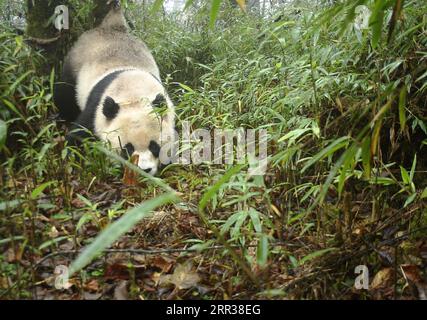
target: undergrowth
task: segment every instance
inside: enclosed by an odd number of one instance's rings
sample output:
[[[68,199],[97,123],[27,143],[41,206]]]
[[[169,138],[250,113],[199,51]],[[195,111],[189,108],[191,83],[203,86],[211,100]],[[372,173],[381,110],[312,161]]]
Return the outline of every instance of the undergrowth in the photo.
[[[211,30],[201,11],[190,14],[184,19],[178,15],[139,15],[137,4],[127,8],[134,23],[133,33],[147,42],[160,66],[163,78],[176,105],[178,130],[182,121],[189,121],[192,129],[239,128],[268,130],[269,165],[265,176],[249,176],[245,166],[200,164],[196,165],[174,164],[163,170],[160,181],[142,174],[136,186],[128,186],[123,178],[124,165],[98,142],[77,150],[64,146],[65,127],[55,116],[57,111],[52,101],[52,89],[57,70],[46,76],[37,74],[37,65],[43,60],[42,53],[32,49],[22,37],[5,25],[0,37],[0,146],[1,150],[0,185],[0,298],[117,298],[117,288],[124,284],[129,298],[203,298],[294,298],[341,299],[416,298],[425,282],[427,218],[427,145],[427,50],[427,6],[421,1],[406,1],[401,18],[390,41],[386,41],[386,26],[378,44],[372,42],[374,29],[359,30],[346,21],[345,8],[337,12],[326,6],[314,14],[309,8],[279,8],[276,22],[233,10],[221,12],[215,29]],[[59,265],[70,265],[73,260],[76,273],[70,279],[71,287],[63,291],[54,289],[54,268]],[[113,243],[101,257],[96,249],[86,260],[74,260],[84,246],[97,243],[96,237],[100,232]],[[368,291],[354,289],[355,267],[365,264],[370,271],[371,287]],[[131,222],[126,212],[132,208],[141,220]],[[112,234],[122,223],[129,232]],[[186,275],[187,284],[177,281],[181,273]],[[153,207],[137,207],[149,200]]]

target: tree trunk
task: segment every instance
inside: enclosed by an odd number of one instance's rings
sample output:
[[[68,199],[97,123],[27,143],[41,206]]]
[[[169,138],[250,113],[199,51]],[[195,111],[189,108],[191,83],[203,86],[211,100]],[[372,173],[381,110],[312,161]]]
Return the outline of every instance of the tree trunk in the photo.
[[[72,25],[73,9],[69,0],[27,0],[27,23],[26,34],[31,44],[39,48],[43,49],[46,60],[46,64],[40,67],[39,71],[42,73],[49,73],[54,66],[57,70],[72,43],[79,35],[73,32]],[[85,30],[98,26],[102,21],[113,5],[117,5],[118,1],[104,0],[94,0],[95,5],[91,15],[94,19],[88,19]],[[69,11],[69,30],[62,30],[60,31],[55,28],[55,8],[60,5],[64,5],[68,7]]]
[[[57,67],[60,61],[65,54],[71,40],[68,30],[64,30],[60,31],[56,29],[54,25],[55,19],[55,8],[60,5],[67,5],[69,1],[61,0],[27,0],[27,23],[26,34],[31,44],[44,50],[46,60],[46,64],[40,67],[39,71],[43,73],[50,73],[52,67]]]

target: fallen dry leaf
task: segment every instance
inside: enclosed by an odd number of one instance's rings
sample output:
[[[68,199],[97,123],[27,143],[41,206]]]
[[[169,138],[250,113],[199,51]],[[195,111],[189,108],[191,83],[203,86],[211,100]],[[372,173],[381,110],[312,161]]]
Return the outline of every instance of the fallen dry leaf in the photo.
[[[386,288],[392,284],[393,274],[393,269],[391,268],[385,268],[381,270],[375,275],[370,287],[372,289]]]
[[[422,242],[419,246],[419,254],[422,260],[427,261],[427,240],[426,242]]]
[[[415,265],[403,264],[405,265],[400,265],[400,267],[406,280],[411,283],[413,283],[416,287],[418,291],[420,301],[421,300],[427,300],[427,293],[426,295],[427,286],[420,274],[419,269],[416,265]]]
[[[183,289],[187,289],[192,287],[196,285],[200,281],[200,277],[197,273],[192,271],[192,263],[187,263],[185,264],[178,264],[173,274],[171,275],[164,275],[160,277],[159,284],[173,284],[179,290]]]
[[[174,262],[174,260],[165,257],[159,256],[157,256],[152,259],[151,264],[158,268],[162,270],[163,273],[167,273],[170,272]]]
[[[404,265],[400,265],[400,267],[402,271],[405,278],[410,281],[414,283],[417,283],[422,282],[422,279],[419,273],[419,270],[417,266],[416,265],[402,264]]]
[[[55,226],[52,226],[52,227],[49,233],[48,232],[49,237],[53,239],[58,237],[59,233]]]
[[[5,277],[0,277],[0,289],[7,289],[9,287],[9,283],[7,278]]]
[[[95,279],[92,280],[88,282],[89,283],[84,284],[83,288],[88,291],[92,292],[96,292],[98,291],[100,287],[98,281]]]
[[[236,0],[237,4],[238,4],[242,11],[246,12],[246,0]]]
[[[23,253],[21,249],[17,250],[12,249],[14,248],[9,248],[6,253],[6,257],[8,262],[12,263],[13,262],[20,262],[22,259],[22,253]]]
[[[129,299],[129,295],[127,287],[128,283],[128,281],[120,281],[119,283],[114,290],[114,299],[117,300],[127,300]]]

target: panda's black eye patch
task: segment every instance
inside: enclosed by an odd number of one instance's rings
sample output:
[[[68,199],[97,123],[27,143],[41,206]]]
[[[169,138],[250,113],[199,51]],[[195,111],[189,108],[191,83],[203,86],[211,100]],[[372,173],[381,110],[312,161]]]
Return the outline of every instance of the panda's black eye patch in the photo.
[[[103,104],[103,113],[108,120],[110,120],[114,119],[119,111],[120,106],[110,97],[106,97],[106,98]]]
[[[154,156],[154,157],[158,158],[160,153],[160,145],[156,142],[152,140],[151,139],[149,146],[149,150],[151,151]]]
[[[158,94],[155,99],[155,100],[152,101],[152,106],[155,108],[162,106],[163,102],[164,104],[166,100],[165,98],[162,94]]]
[[[135,150],[134,146],[130,143],[127,143],[122,150],[122,157],[126,159],[130,158],[134,152]]]

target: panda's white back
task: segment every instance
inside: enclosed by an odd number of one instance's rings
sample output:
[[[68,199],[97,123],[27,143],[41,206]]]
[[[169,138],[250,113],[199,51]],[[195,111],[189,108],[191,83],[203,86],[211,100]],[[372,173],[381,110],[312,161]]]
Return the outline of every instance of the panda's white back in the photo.
[[[80,37],[69,53],[66,59],[70,65],[73,75],[78,85],[76,89],[77,100],[80,110],[84,109],[90,92],[94,86],[105,74],[119,70],[135,68],[148,72],[158,79],[160,79],[160,75],[158,67],[151,53],[145,44],[140,40],[134,37],[127,32],[127,26],[122,14],[121,10],[114,10],[109,13],[100,26],[84,33]]]

